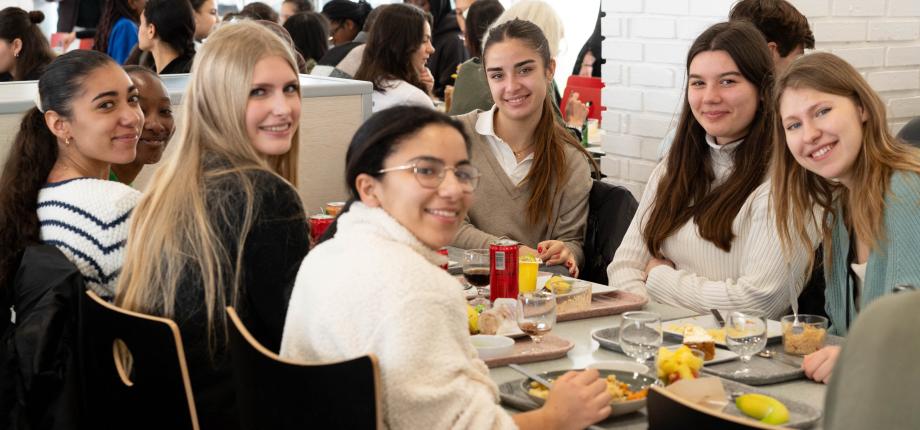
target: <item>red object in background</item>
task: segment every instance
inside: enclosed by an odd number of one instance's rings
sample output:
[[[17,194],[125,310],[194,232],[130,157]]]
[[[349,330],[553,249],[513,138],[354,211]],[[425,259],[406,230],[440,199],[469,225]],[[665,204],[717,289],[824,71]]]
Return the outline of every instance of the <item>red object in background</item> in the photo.
[[[309,219],[311,240],[313,244],[316,244],[318,240],[333,222],[335,218],[333,216],[322,214],[318,214],[310,217]]]
[[[490,299],[493,303],[497,298],[508,298],[517,299],[518,291],[518,267],[519,243],[509,239],[501,239],[496,243],[490,244]]]
[[[438,250],[438,253],[442,255],[446,258],[448,257],[449,253],[447,248],[442,248]],[[441,265],[441,269],[448,270],[449,266],[449,259],[448,261]]]
[[[591,102],[588,114],[588,119],[597,119],[600,124],[601,117],[601,113],[604,108],[601,103],[601,90],[605,85],[601,79],[596,77],[586,77],[573,75],[568,78],[565,90],[562,99],[560,107],[564,118],[566,117],[566,110],[567,104],[572,92],[579,92],[579,99],[582,103]]]
[[[80,39],[76,39],[78,43],[77,49],[90,50],[94,44],[94,40],[91,38],[84,38]],[[52,33],[50,40],[50,46],[53,48],[57,47],[62,44],[62,39],[66,33],[55,32],[57,33]],[[63,49],[67,47],[61,47],[61,51],[57,54],[64,54]]]

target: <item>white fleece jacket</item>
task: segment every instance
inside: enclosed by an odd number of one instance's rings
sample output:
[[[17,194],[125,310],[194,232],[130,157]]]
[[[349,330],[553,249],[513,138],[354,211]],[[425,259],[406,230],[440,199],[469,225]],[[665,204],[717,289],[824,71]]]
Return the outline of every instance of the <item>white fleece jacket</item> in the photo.
[[[391,429],[483,429],[516,428],[511,418],[499,405],[498,389],[470,342],[467,325],[466,304],[457,280],[439,267],[445,258],[426,246],[383,210],[356,203],[340,217],[335,237],[312,250],[302,264],[291,295],[281,347],[281,356],[308,361],[336,361],[374,353],[380,362],[385,426]]]

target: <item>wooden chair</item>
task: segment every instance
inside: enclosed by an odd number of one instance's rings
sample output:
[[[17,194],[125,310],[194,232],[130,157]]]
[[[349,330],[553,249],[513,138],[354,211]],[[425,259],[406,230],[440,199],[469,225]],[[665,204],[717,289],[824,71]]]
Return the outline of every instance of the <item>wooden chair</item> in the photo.
[[[363,429],[382,428],[382,418],[379,371],[376,357],[371,354],[343,362],[314,364],[296,362],[282,358],[264,347],[250,334],[233,308],[228,306],[227,312],[232,324],[228,324],[241,426],[242,430],[269,429],[277,430],[311,428]]]
[[[781,430],[786,428],[761,423],[752,419],[734,416],[718,411],[707,409],[700,405],[687,401],[660,387],[652,386],[648,392],[647,405],[649,424],[648,430],[672,430],[696,429],[719,430],[757,430],[764,429]]]
[[[169,319],[146,315],[121,309],[105,301],[91,291],[87,291],[80,302],[79,345],[79,365],[82,377],[83,407],[88,428],[181,429],[198,430],[197,417],[180,333],[177,325]],[[126,366],[117,357],[120,343],[130,352],[130,365]]]

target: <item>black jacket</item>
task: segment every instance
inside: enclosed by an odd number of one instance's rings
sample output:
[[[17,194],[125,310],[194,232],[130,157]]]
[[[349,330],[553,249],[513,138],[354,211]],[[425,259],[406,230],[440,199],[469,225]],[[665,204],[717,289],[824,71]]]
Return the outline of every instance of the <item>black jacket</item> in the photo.
[[[429,58],[428,65],[434,80],[434,87],[433,92],[436,97],[443,98],[445,86],[454,84],[454,79],[458,66],[469,58],[462,37],[462,33],[457,22],[455,11],[451,8],[449,0],[430,0],[431,13],[434,18],[432,28],[432,41],[435,51]]]
[[[56,247],[49,245],[35,245],[25,250],[16,276],[7,296],[9,303],[1,303],[5,310],[12,304],[17,320],[5,328],[0,339],[0,428],[19,429],[79,429],[79,378],[76,358],[77,298],[85,289],[81,273]],[[10,318],[5,312],[1,317]]]

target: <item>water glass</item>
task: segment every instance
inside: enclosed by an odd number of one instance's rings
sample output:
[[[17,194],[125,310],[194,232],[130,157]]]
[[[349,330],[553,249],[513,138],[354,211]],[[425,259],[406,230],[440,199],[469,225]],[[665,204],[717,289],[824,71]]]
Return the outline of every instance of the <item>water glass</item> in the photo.
[[[734,372],[737,375],[743,375],[751,372],[748,363],[753,355],[763,350],[766,345],[768,337],[767,321],[762,312],[751,310],[737,310],[729,312],[725,319],[726,343],[729,349],[739,355],[742,363],[742,368]]]
[[[539,345],[543,340],[543,336],[551,331],[556,321],[556,296],[551,292],[542,290],[531,293],[519,293],[517,300],[517,310],[516,315],[518,326],[522,331],[530,336],[533,342],[533,346],[531,352],[537,351]]]
[[[621,320],[619,334],[619,343],[624,353],[641,364],[655,356],[656,352],[662,343],[662,337],[661,318],[659,314],[653,312],[637,311],[624,313]]]
[[[472,249],[464,251],[462,262],[462,267],[465,280],[470,285],[476,287],[477,291],[477,297],[470,302],[474,306],[481,304],[487,305],[491,304],[485,291],[485,287],[489,285],[490,269],[490,258],[488,249]]]

